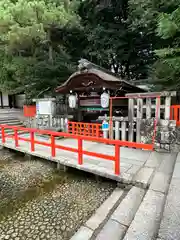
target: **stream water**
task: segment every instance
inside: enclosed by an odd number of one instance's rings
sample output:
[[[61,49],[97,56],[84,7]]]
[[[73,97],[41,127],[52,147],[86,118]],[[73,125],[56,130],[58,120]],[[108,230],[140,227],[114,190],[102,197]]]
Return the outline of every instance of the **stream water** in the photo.
[[[39,159],[27,160],[21,155],[18,155],[12,152],[1,150],[0,153],[0,240],[24,240],[33,239],[68,240],[75,232],[93,213],[110,194],[115,187],[115,183],[103,180],[99,182],[96,181],[94,177],[86,173],[69,169],[66,173],[57,171],[54,164],[47,161]]]

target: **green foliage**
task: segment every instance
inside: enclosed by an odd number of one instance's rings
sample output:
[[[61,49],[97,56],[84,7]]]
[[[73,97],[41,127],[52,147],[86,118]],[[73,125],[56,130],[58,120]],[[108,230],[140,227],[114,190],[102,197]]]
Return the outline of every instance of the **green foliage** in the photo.
[[[179,7],[170,14],[159,14],[158,23],[157,34],[163,39],[169,39],[171,40],[169,44],[168,48],[164,48],[162,49],[156,50],[156,54],[158,55],[159,59],[154,66],[154,74],[153,74],[156,85],[157,83],[162,88],[166,87],[168,89],[174,89],[179,90],[180,88],[180,35],[179,37],[180,29],[180,9]]]
[[[67,79],[72,72],[75,71],[75,66],[80,58],[85,58],[114,72],[123,78],[132,81],[145,79],[145,83],[147,83],[148,76],[151,76],[151,83],[156,84],[156,88],[166,89],[179,88],[180,50],[180,0],[107,0],[39,0],[0,0],[0,87],[1,91],[7,91],[13,93],[25,91],[28,99],[39,96],[48,89],[53,95],[56,86]]]
[[[7,91],[12,93],[24,91],[29,97],[36,97],[37,95],[48,87],[53,93],[55,87],[61,82],[66,80],[70,74],[74,71],[74,62],[69,55],[67,50],[64,46],[64,42],[60,41],[52,36],[58,31],[59,28],[73,28],[79,26],[79,18],[76,13],[77,8],[78,6],[77,1],[57,0],[59,1],[45,0],[38,1],[36,0],[17,0],[13,1],[9,0],[0,0],[0,42],[1,46],[0,51],[0,65],[2,70],[0,74],[0,87],[2,91]]]
[[[112,69],[115,73],[120,75],[123,78],[130,80],[145,78],[147,71],[148,65],[152,58],[152,55],[150,51],[150,46],[148,46],[147,38],[140,33],[130,28],[130,24],[129,15],[130,17],[128,2],[127,0],[112,0],[107,4],[103,3],[103,1],[94,1],[86,0],[81,4],[79,9],[79,13],[81,17],[81,22],[84,27],[84,30],[88,40],[88,43],[84,51],[84,54],[86,58],[110,70]]]
[[[17,49],[28,48],[35,44],[43,41],[48,40],[47,32],[47,28],[51,28],[53,26],[64,26],[68,23],[74,24],[77,22],[77,18],[69,6],[68,10],[67,12],[64,6],[64,1],[58,1],[58,4],[51,1],[47,1],[43,0],[39,1],[35,0],[19,0],[14,2],[13,4],[11,0],[0,0],[0,25],[1,41],[7,44],[7,47],[11,49]]]

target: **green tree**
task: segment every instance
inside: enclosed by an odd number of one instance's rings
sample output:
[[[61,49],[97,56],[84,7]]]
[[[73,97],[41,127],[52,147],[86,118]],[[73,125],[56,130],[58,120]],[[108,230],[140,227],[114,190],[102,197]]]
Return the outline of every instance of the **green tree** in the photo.
[[[79,25],[78,17],[75,11],[78,3],[74,0],[73,2],[60,0],[56,1],[48,0],[34,1],[36,0],[19,0],[15,1],[7,0],[0,0],[0,27],[1,59],[0,63],[3,69],[0,80],[1,88],[11,91],[22,86],[26,86],[25,91],[29,92],[33,89],[36,90],[33,95],[38,94],[38,90],[46,89],[48,84],[53,91],[59,81],[64,81],[74,69],[73,63],[62,42],[57,40],[53,35],[57,32],[59,28],[72,28],[75,26]]]
[[[150,60],[151,62],[152,55],[149,50],[148,39],[146,36],[142,35],[140,31],[136,31],[130,28],[129,14],[130,16],[129,5],[129,1],[125,0],[94,1],[86,0],[80,6],[79,10],[79,14],[81,18],[81,22],[88,40],[88,43],[85,48],[84,52],[84,56],[90,60],[108,69],[113,71],[120,76],[129,80],[142,79],[146,77],[148,70],[148,65]]]
[[[175,62],[173,64],[173,60],[172,56],[178,55],[177,51],[170,48],[178,43],[176,27],[171,19],[174,14],[177,10],[180,4],[180,0],[171,0],[167,1],[163,0],[129,0],[129,4],[130,14],[129,18],[130,24],[130,28],[134,31],[141,32],[143,36],[147,37],[149,44],[149,49],[152,53],[152,61],[149,67],[149,83],[152,84],[155,90],[170,89],[174,89],[175,87],[173,83],[177,77],[178,73],[178,68]]]
[[[159,14],[158,21],[157,35],[163,40],[169,40],[169,43],[167,47],[160,49],[159,49],[155,51],[157,55],[159,58],[157,62],[155,63],[154,68],[154,82],[160,87],[158,88],[174,89],[180,89],[180,34],[180,7],[177,7],[171,14],[163,13]]]

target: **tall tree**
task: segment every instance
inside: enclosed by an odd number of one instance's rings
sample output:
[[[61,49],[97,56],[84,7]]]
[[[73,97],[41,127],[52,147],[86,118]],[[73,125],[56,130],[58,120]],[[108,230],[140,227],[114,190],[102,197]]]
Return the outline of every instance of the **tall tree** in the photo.
[[[17,0],[13,1],[9,0],[0,0],[0,40],[2,57],[1,62],[4,72],[3,76],[1,79],[1,88],[6,88],[11,90],[11,86],[16,87],[24,85],[31,87],[26,91],[30,91],[33,82],[35,90],[46,88],[48,84],[52,89],[57,85],[59,80],[65,80],[69,75],[71,71],[73,71],[70,57],[66,52],[66,50],[62,44],[55,39],[52,38],[52,34],[58,30],[56,29],[68,26],[71,27],[78,25],[78,17],[74,10],[74,5],[75,1],[71,2],[60,0],[62,1],[43,0],[39,1],[35,0]]]
[[[130,27],[133,31],[137,31],[142,33],[148,40],[149,46],[149,51],[152,52],[152,61],[153,65],[150,65],[149,72],[149,82],[155,90],[161,90],[166,88],[171,89],[175,87],[171,84],[175,76],[174,75],[175,73],[170,65],[167,65],[166,61],[162,59],[162,55],[165,49],[166,49],[173,45],[173,39],[168,32],[168,36],[165,36],[165,31],[163,35],[162,32],[167,30],[167,26],[165,27],[166,23],[170,24],[171,31],[174,31],[170,23],[167,23],[166,17],[171,15],[178,7],[180,4],[180,0],[171,0],[167,1],[163,0],[129,0],[130,18],[129,16],[130,23]],[[160,50],[164,48],[164,50]]]
[[[154,79],[155,83],[160,87],[158,88],[173,89],[180,90],[180,7],[177,7],[171,14],[163,13],[159,14],[158,23],[157,34],[164,40],[170,40],[168,46],[165,48],[161,48],[163,49],[156,50],[156,54],[158,55],[159,59],[155,64],[154,67]]]
[[[88,59],[109,69],[120,75],[120,76],[129,80],[142,79],[146,77],[147,73],[148,62],[151,57],[151,53],[147,53],[147,38],[142,35],[140,31],[135,31],[130,28],[129,13],[130,15],[128,1],[126,0],[93,1],[87,0],[80,5],[79,11],[85,31],[85,33],[89,42],[86,47],[84,53]]]

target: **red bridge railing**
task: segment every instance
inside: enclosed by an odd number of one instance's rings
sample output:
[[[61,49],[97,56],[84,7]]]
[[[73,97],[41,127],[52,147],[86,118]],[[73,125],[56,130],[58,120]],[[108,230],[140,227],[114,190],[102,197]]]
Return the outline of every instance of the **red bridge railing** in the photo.
[[[172,120],[176,120],[176,125],[179,126],[180,126],[180,105],[172,105],[170,111],[170,119]]]
[[[74,122],[68,121],[68,133],[75,134],[75,135],[79,135],[95,137],[102,137],[103,135],[102,129],[102,125],[101,124],[93,123]]]
[[[56,157],[56,150],[59,149],[67,151],[74,152],[78,154],[78,164],[81,165],[83,164],[83,156],[86,155],[112,161],[114,162],[114,171],[116,175],[120,175],[120,147],[123,146],[138,148],[149,150],[153,150],[153,145],[151,144],[147,144],[124,141],[114,140],[92,137],[77,135],[61,132],[56,132],[45,130],[26,128],[15,126],[4,125],[0,125],[1,131],[2,145],[6,146],[6,142],[7,138],[11,138],[14,139],[14,143],[16,148],[20,147],[20,141],[30,142],[30,148],[31,152],[36,152],[35,148],[37,144],[38,145],[47,146],[51,148],[51,154],[52,158]],[[110,144],[114,145],[114,155],[107,155],[102,153],[92,152],[84,150],[83,149],[83,141],[94,141],[100,143]],[[75,148],[64,146],[57,144],[55,137],[61,137],[77,139],[78,143],[78,147],[77,149]],[[49,135],[51,140],[50,143],[45,142],[37,140],[35,137],[36,132],[37,133],[43,135]],[[30,134],[29,138],[26,138],[19,134],[18,136],[18,131],[22,131]],[[15,133],[10,135],[5,133],[6,128],[7,129],[13,129]],[[8,147],[8,142],[7,145]]]

